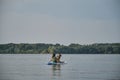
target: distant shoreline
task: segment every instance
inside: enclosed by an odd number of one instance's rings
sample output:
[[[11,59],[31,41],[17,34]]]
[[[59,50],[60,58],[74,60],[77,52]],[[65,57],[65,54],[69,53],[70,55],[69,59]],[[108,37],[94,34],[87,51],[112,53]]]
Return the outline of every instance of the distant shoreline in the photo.
[[[45,54],[52,54],[50,53],[0,53],[1,54],[7,54],[5,55],[10,54],[22,54],[20,55],[25,54],[29,54],[27,55],[32,54],[38,54],[45,55],[43,54],[47,55]],[[74,55],[81,54],[87,54],[85,55],[90,54],[96,55],[97,54],[97,55],[100,54],[105,54],[106,56],[107,53],[60,53],[63,54],[76,54]],[[113,53],[116,54],[120,55],[120,53]],[[112,53],[110,54],[108,55],[110,55],[114,54]],[[57,53],[56,52],[56,54],[57,54]]]
[[[37,43],[31,44],[27,43],[23,43],[17,44],[13,43],[10,43],[6,44],[0,44],[0,54],[50,54],[55,53],[70,54],[120,54],[120,43],[97,43],[84,45],[73,43],[71,43],[71,44],[67,46],[59,44],[53,44]]]

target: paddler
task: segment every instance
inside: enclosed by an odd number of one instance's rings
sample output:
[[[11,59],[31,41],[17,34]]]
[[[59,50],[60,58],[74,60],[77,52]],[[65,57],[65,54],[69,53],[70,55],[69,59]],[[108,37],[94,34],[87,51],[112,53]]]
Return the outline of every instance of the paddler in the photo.
[[[56,58],[57,60],[57,62],[61,62],[60,59],[62,55],[59,53]]]
[[[51,61],[56,62],[57,62],[56,54],[54,53],[53,52],[51,59]]]

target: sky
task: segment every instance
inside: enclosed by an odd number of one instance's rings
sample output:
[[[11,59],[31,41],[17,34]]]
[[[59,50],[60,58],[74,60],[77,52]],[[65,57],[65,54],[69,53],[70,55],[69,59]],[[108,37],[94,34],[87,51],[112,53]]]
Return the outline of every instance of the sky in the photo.
[[[73,43],[83,44],[102,43],[115,43],[119,42],[120,44],[120,36],[119,38],[120,32],[120,1],[118,0],[0,0],[0,44],[11,43],[50,43],[54,44],[58,43],[67,45]]]

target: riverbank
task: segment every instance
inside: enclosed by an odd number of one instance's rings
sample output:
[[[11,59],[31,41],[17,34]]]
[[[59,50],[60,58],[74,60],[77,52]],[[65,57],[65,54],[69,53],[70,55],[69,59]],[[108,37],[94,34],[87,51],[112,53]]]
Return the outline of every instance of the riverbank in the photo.
[[[52,44],[38,43],[34,44],[22,43],[18,44],[12,43],[8,43],[10,44],[0,44],[0,54],[45,54],[56,53],[71,54],[120,54],[120,43],[101,43],[89,44],[85,45],[77,44],[73,44],[73,43],[67,46],[66,45],[56,44]]]

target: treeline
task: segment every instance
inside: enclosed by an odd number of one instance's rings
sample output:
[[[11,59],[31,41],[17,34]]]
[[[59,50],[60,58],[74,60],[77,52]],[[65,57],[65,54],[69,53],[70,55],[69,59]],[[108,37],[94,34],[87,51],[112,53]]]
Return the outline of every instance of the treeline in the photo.
[[[11,43],[7,44],[0,44],[0,54],[4,54],[8,53],[15,54],[20,53],[24,53],[28,54],[26,53],[30,54],[28,53],[36,54],[45,53],[43,54],[48,53],[57,53],[72,54],[120,54],[120,43],[107,43],[101,44],[103,43],[96,44],[98,43],[94,44],[86,45],[75,44],[73,43],[67,46],[58,44],[44,44],[44,43],[30,44],[22,43],[18,44]]]

